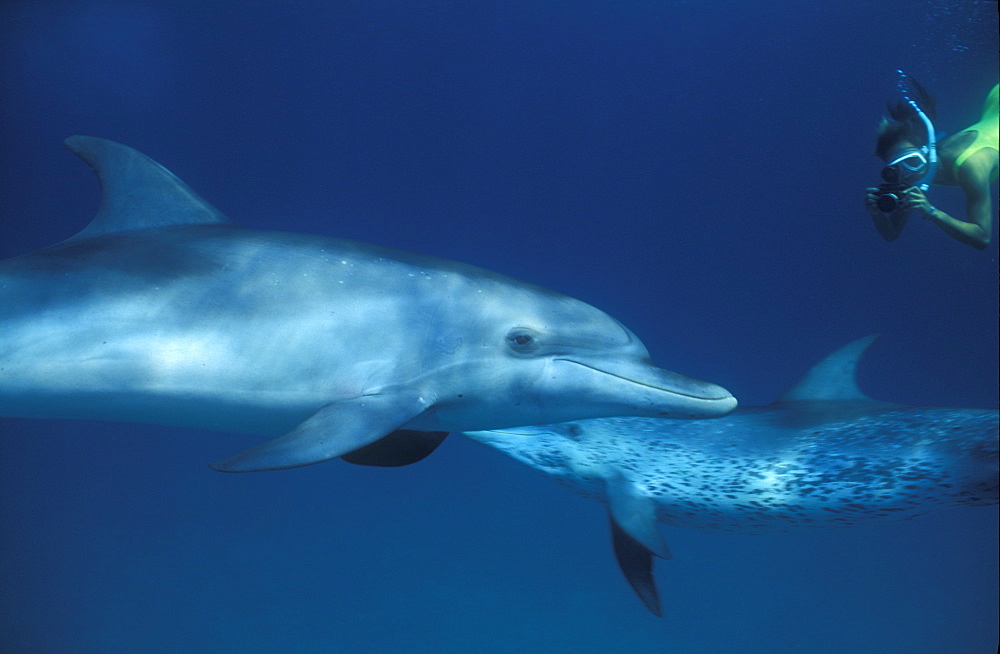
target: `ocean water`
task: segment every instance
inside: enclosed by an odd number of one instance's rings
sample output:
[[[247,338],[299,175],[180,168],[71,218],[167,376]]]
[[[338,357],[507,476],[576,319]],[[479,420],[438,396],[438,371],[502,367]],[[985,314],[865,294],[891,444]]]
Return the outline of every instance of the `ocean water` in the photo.
[[[901,67],[936,94],[940,129],[953,133],[977,120],[986,93],[998,79],[996,2],[985,0],[710,1],[308,2],[152,2],[8,0],[0,5],[0,258],[52,244],[81,230],[96,210],[100,191],[88,169],[60,145],[72,133],[123,141],[161,162],[229,216],[248,227],[328,234],[464,261],[553,288],[605,309],[641,336],[659,365],[729,387],[746,406],[771,402],[823,356],[860,335],[884,334],[861,364],[860,386],[874,398],[906,403],[996,408],[998,388],[997,243],[978,253],[916,218],[894,244],[881,241],[862,207],[863,188],[879,180],[873,131]],[[456,436],[418,466],[383,471],[335,462],[281,472],[225,476],[206,466],[254,443],[254,437],[134,424],[0,418],[0,649],[4,654],[215,653],[774,653],[967,654],[996,651],[998,621],[997,506],[943,511],[905,522],[823,532],[746,536],[663,529],[675,557],[656,566],[665,618],[649,616],[622,579],[613,560],[604,510],[495,452]],[[937,207],[962,216],[961,193],[936,187],[929,196]]]

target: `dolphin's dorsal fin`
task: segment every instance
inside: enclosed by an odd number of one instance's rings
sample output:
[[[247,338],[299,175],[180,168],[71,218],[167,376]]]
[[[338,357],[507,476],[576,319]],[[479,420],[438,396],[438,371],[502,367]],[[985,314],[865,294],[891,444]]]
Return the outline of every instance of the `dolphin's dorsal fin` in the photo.
[[[192,189],[161,165],[134,149],[110,140],[86,136],[71,136],[65,140],[65,145],[88,164],[96,173],[102,189],[102,200],[97,214],[88,226],[69,240],[75,240],[119,232],[187,225],[212,224],[228,224],[232,221],[196,194]]]
[[[778,400],[778,402],[809,401],[873,401],[859,390],[856,380],[856,370],[859,359],[879,335],[875,334],[859,339],[839,349],[812,367],[802,380]]]

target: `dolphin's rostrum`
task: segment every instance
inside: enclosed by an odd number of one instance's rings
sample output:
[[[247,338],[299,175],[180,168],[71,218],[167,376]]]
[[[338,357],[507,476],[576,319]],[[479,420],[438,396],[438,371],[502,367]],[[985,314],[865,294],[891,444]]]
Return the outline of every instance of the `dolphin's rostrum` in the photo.
[[[213,465],[222,471],[251,471],[307,465],[347,454],[362,463],[397,465],[425,457],[448,431],[491,429],[613,415],[695,418],[723,415],[736,406],[727,390],[654,367],[643,344],[616,320],[584,302],[467,265],[349,241],[309,235],[240,229],[159,164],[125,145],[77,135],[65,143],[95,170],[103,191],[98,216],[76,236],[48,248],[0,262],[0,416],[93,418],[191,426],[280,437]]]

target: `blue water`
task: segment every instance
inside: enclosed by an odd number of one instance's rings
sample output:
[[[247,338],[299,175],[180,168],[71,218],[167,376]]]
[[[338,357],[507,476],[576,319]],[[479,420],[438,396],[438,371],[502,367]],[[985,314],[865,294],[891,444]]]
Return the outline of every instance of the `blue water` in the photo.
[[[57,2],[7,0],[0,10],[0,257],[31,251],[76,233],[95,211],[100,191],[88,169],[59,144],[71,133],[97,135],[126,143],[160,161],[233,219],[249,227],[331,234],[469,262],[577,296],[613,314],[640,336],[660,365],[727,386],[747,405],[770,402],[829,351],[869,332],[885,335],[861,364],[861,386],[873,397],[898,402],[996,408],[998,385],[997,243],[978,253],[915,219],[895,244],[881,241],[862,208],[863,189],[879,178],[872,134],[902,67],[937,95],[941,130],[953,132],[977,120],[985,93],[998,80],[996,2],[924,0],[696,2],[673,1]],[[664,530],[675,558],[657,565],[665,619],[646,613],[615,568],[603,509],[483,447],[455,437],[419,466],[391,471],[336,462],[282,472],[224,476],[206,466],[255,442],[242,436],[131,424],[1,419],[0,432],[0,652],[16,654],[205,652],[402,653],[953,653],[994,652],[997,644],[997,507],[944,511],[911,521],[821,533],[739,536]],[[963,216],[960,192],[934,188],[934,205]]]

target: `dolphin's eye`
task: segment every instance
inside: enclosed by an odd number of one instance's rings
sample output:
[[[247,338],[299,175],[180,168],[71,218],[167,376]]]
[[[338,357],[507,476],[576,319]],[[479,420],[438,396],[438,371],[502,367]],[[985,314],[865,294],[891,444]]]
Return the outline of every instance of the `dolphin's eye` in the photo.
[[[515,351],[521,353],[528,353],[536,350],[538,346],[538,342],[534,334],[527,329],[519,328],[511,331],[506,338],[508,345]]]

